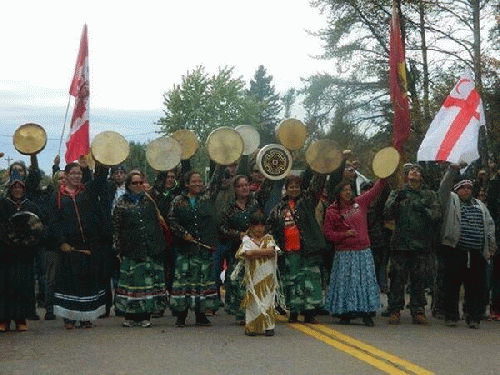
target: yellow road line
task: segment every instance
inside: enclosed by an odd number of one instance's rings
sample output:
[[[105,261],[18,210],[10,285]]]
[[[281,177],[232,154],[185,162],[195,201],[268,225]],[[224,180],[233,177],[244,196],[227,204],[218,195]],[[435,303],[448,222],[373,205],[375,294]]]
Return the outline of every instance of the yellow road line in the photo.
[[[389,374],[400,375],[406,375],[410,374],[417,375],[433,375],[434,373],[414,364],[355,339],[323,325],[299,324],[289,324],[289,326],[319,340],[363,361]],[[284,321],[280,316],[279,320]]]

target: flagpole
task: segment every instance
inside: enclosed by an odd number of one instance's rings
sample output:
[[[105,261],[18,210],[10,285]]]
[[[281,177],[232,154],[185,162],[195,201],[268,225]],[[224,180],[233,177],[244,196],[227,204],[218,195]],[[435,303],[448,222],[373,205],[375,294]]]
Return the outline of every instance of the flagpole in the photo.
[[[62,145],[62,143],[65,131],[65,126],[67,121],[67,117],[70,105],[71,99],[71,94],[69,97],[67,106],[64,120],[60,142],[59,147],[58,154],[59,158],[60,156]]]

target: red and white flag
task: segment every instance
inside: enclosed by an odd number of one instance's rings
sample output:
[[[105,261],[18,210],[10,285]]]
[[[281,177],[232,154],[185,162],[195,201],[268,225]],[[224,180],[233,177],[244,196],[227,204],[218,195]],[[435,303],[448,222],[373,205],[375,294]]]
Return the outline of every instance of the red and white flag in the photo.
[[[485,125],[485,119],[482,101],[477,90],[475,88],[475,83],[468,71],[460,79],[445,101],[432,122],[419,149],[417,156],[417,161],[447,161],[453,163],[458,163],[463,161],[469,163],[479,158],[478,144],[480,127]]]
[[[90,91],[89,84],[89,61],[88,50],[87,25],[84,25],[80,43],[80,48],[76,63],[74,76],[71,84],[69,94],[75,97],[75,104],[70,127],[70,131],[66,145],[66,152],[65,157],[66,163],[72,163],[81,156],[90,153],[89,128],[89,95]]]

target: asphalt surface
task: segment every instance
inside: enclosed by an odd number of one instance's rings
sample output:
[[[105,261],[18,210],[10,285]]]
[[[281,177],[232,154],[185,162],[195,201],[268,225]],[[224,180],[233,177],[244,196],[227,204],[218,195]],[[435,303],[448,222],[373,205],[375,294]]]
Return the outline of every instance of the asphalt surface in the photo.
[[[246,337],[243,328],[235,323],[234,318],[221,311],[211,318],[212,327],[195,327],[193,314],[188,315],[187,328],[174,327],[175,318],[169,315],[154,320],[151,328],[134,327],[128,328],[120,326],[124,318],[114,316],[96,321],[92,329],[64,330],[62,320],[50,321],[28,321],[29,332],[9,332],[0,334],[0,374],[312,374],[472,374],[500,374],[500,322],[483,322],[479,330],[469,329],[462,320],[457,328],[446,327],[441,320],[431,319],[432,325],[427,327],[413,325],[408,311],[402,313],[402,325],[388,326],[384,317],[376,316],[374,328],[364,327],[359,320],[348,326],[339,325],[337,320],[329,316],[319,316],[320,325],[278,323],[275,337]],[[374,365],[373,358],[383,356],[377,350],[387,353],[417,366],[417,370],[401,368],[389,361],[385,371]],[[344,348],[338,336],[348,337],[369,345],[364,359]],[[43,319],[43,308],[39,312]],[[328,340],[320,340],[328,335]]]

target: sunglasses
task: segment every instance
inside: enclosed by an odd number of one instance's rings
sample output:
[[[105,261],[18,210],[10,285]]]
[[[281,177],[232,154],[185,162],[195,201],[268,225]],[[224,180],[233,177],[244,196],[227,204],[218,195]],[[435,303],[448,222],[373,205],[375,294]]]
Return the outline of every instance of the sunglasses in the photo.
[[[133,181],[132,180],[131,185],[140,185],[144,184],[144,181]]]

